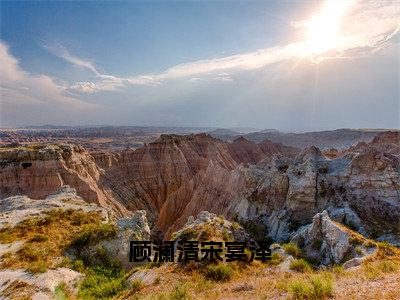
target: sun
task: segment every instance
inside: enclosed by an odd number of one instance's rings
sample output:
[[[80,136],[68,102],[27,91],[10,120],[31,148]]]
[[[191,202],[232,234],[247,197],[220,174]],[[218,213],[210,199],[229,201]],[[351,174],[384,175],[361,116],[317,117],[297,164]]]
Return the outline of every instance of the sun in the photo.
[[[354,2],[350,0],[326,0],[324,3],[320,12],[314,16],[305,23],[306,29],[306,39],[304,43],[305,52],[309,54],[320,54],[336,48],[340,42],[339,32],[341,19],[345,13]]]

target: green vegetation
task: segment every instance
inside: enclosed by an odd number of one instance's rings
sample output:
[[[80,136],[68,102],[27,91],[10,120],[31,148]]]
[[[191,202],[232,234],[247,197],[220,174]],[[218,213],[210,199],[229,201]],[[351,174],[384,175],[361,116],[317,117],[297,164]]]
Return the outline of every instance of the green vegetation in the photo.
[[[172,236],[172,239],[179,239],[183,241],[187,241],[196,238],[197,234],[195,229],[193,228],[188,228],[178,235],[175,232]]]
[[[30,218],[22,221],[13,227],[5,227],[0,230],[0,243],[9,243],[17,241],[25,241],[22,247],[15,253],[6,255],[0,264],[0,268],[23,268],[35,273],[44,272],[49,268],[57,267],[59,258],[65,258],[64,253],[77,236],[81,238],[83,232],[97,233],[97,236],[105,236],[111,232],[112,224],[101,224],[101,216],[96,212],[86,212],[74,210],[64,210],[59,209],[46,212],[44,216]]]
[[[277,265],[281,263],[284,259],[283,255],[278,252],[273,252],[275,253],[272,253],[271,257],[270,264],[275,265]]]
[[[87,274],[85,278],[80,284],[79,289],[78,296],[84,298],[88,298],[101,299],[113,297],[127,288],[126,281],[126,274],[118,263],[114,262],[110,262],[105,265],[98,265],[84,268],[83,273]],[[132,287],[136,290],[140,289],[142,285],[138,282],[134,282]]]
[[[177,285],[176,285],[169,295],[168,299],[173,300],[182,300],[187,299],[189,298],[189,294],[187,285],[185,284],[179,284]]]
[[[114,224],[110,224],[106,223],[108,224],[97,224],[88,226],[84,228],[84,230],[75,237],[71,244],[73,246],[77,246],[77,247],[86,245],[87,244],[96,242],[102,240],[111,238],[115,236],[117,232],[117,228]]]
[[[194,289],[197,292],[203,292],[209,290],[213,287],[215,283],[213,281],[209,280],[207,280],[201,277],[201,278],[196,281]]]
[[[384,274],[396,272],[400,269],[400,262],[397,260],[384,259],[380,261],[370,262],[368,262],[363,265],[363,270],[367,279],[372,280],[378,279],[379,278],[383,276]]]
[[[144,287],[144,282],[139,279],[135,280],[134,280],[131,282],[129,287],[131,291],[136,292],[140,290]]]
[[[290,264],[290,269],[299,272],[306,272],[311,271],[311,267],[309,263],[306,260],[302,259],[295,259],[297,260],[293,260]]]
[[[355,252],[360,255],[364,254],[363,253],[362,248],[360,246],[356,246],[355,248]]]
[[[325,274],[317,274],[319,275],[314,275],[307,279],[300,278],[292,281],[289,285],[288,290],[294,299],[321,299],[333,296],[334,290],[333,281],[332,277]]]
[[[217,264],[215,265],[211,264],[206,266],[204,272],[205,278],[213,281],[224,282],[222,281],[227,281],[233,277],[234,271],[231,265],[230,264],[226,264],[220,263],[222,264]]]
[[[57,286],[56,287],[54,293],[54,298],[57,300],[67,300],[71,298],[71,294],[68,290],[65,284],[63,283],[62,283]]]
[[[302,255],[302,253],[300,249],[296,244],[292,243],[286,243],[288,244],[283,244],[282,246],[286,253],[290,254],[291,255],[296,258],[300,258]]]

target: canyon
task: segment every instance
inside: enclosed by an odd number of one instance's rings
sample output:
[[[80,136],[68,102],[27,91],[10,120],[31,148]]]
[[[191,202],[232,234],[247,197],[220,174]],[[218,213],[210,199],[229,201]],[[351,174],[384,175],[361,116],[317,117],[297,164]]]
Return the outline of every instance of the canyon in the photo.
[[[153,238],[167,239],[184,225],[190,216],[196,216],[202,211],[207,211],[241,223],[246,229],[278,241],[288,240],[299,227],[310,223],[315,214],[326,210],[333,219],[369,237],[400,244],[400,177],[399,146],[400,134],[396,131],[385,131],[345,148],[322,150],[314,146],[299,148],[265,140],[258,143],[240,136],[230,141],[225,141],[204,133],[183,135],[171,134],[161,134],[158,138],[135,149],[88,149],[80,145],[60,143],[36,143],[0,147],[0,199],[16,195],[25,195],[32,199],[43,199],[65,184],[73,187],[79,196],[89,203],[95,203],[110,210],[118,217],[128,217],[138,210],[146,211]]]

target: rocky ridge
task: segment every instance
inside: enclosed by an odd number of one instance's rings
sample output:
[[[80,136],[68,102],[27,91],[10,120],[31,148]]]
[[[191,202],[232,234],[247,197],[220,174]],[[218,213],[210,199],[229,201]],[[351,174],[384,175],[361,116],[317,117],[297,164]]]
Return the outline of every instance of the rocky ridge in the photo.
[[[333,218],[369,236],[389,240],[397,244],[400,229],[399,160],[396,152],[398,133],[380,133],[367,146],[351,148],[329,160],[317,147],[309,147],[300,153],[298,149],[266,141],[259,144],[240,138],[228,143],[205,134],[183,136],[173,135],[162,135],[160,139],[134,151],[130,150],[114,152],[89,152],[79,147],[67,145],[1,150],[1,172],[0,190],[2,197],[12,194],[26,194],[32,198],[40,198],[50,193],[63,184],[70,184],[86,200],[110,209],[119,217],[127,217],[137,210],[146,210],[153,236],[168,238],[185,224],[189,216],[198,214],[204,210],[238,221],[262,225],[268,235],[278,241],[287,240],[299,226],[310,223],[315,214],[327,210]]]

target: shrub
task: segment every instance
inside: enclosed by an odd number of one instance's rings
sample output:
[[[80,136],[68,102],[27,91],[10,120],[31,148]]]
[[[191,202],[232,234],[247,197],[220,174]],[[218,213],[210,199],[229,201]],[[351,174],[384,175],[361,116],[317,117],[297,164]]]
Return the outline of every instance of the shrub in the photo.
[[[294,299],[322,299],[333,296],[333,281],[331,277],[324,275],[316,275],[307,280],[305,279],[296,279],[290,284],[288,289]]]
[[[292,295],[294,299],[307,299],[311,298],[312,294],[312,289],[305,279],[296,279],[291,283],[289,287],[289,291]]]
[[[74,246],[83,246],[89,243],[104,239],[107,239],[115,236],[117,232],[117,227],[113,224],[102,224],[98,225],[90,225],[86,227],[85,228],[80,234],[78,234],[71,244]]]
[[[399,262],[394,260],[384,259],[384,260],[377,262],[373,262],[367,263],[363,265],[363,269],[367,278],[367,279],[374,280],[382,276],[383,274],[397,272],[400,268]]]
[[[382,272],[386,273],[390,273],[395,272],[399,270],[399,263],[391,260],[386,259],[380,262],[379,263],[379,267]]]
[[[278,252],[273,252],[275,253],[272,253],[270,262],[272,265],[276,265],[280,264],[283,260],[284,258],[282,254]]]
[[[85,270],[85,266],[83,261],[78,259],[73,262],[73,269],[81,273],[83,273]]]
[[[227,231],[228,230],[224,228],[222,232],[222,236],[224,241],[232,241],[232,239],[231,234]]]
[[[144,284],[142,280],[138,279],[134,280],[130,283],[130,289],[135,292],[139,291],[140,290],[144,287]]]
[[[64,284],[66,283],[61,283],[55,287],[54,294],[54,298],[57,300],[67,300],[71,298],[71,294],[66,285]]]
[[[387,256],[391,256],[400,255],[400,250],[395,247],[389,243],[387,242],[379,242],[377,243],[378,249],[378,253],[385,257]]]
[[[299,258],[301,257],[301,253],[302,254],[300,249],[296,244],[292,243],[286,243],[288,244],[283,244],[282,246],[285,251],[286,252],[294,257]]]
[[[342,265],[337,265],[333,266],[331,270],[332,274],[336,276],[337,277],[342,277],[346,275],[346,271]]]
[[[207,265],[205,269],[205,274],[206,278],[215,281],[228,281],[233,275],[233,270],[231,266],[227,264],[224,264],[220,263],[222,264],[212,265]]]
[[[184,284],[179,284],[181,285],[176,285],[169,295],[169,299],[174,300],[182,300],[187,299],[189,298],[188,289],[186,285]]]
[[[290,269],[299,272],[306,272],[311,270],[311,266],[310,265],[306,260],[302,259],[295,259],[297,260],[293,260],[290,264]]]
[[[47,235],[40,234],[36,234],[28,241],[31,242],[43,242],[48,240],[49,239]]]
[[[381,274],[376,266],[377,265],[371,264],[366,264],[365,266],[364,264],[363,270],[365,274],[367,279],[372,280],[374,280],[380,277],[381,275]]]
[[[174,239],[178,239],[183,241],[187,241],[196,238],[197,234],[194,228],[189,228],[185,230],[178,236],[174,235],[173,238]]]
[[[316,275],[312,277],[311,278],[311,283],[313,291],[314,298],[320,299],[326,297],[332,297],[334,288],[333,287],[333,281],[331,276],[328,276]]]
[[[86,269],[87,275],[80,285],[78,296],[85,298],[93,298],[97,299],[108,298],[115,296],[126,288],[125,279],[125,274],[120,266],[116,264],[111,265],[99,265]]]
[[[205,278],[200,278],[196,283],[195,287],[195,291],[198,292],[203,292],[209,290],[213,287],[214,283],[212,281],[204,279]]]
[[[364,254],[363,253],[362,248],[360,246],[356,246],[355,248],[355,252],[360,255]]]

